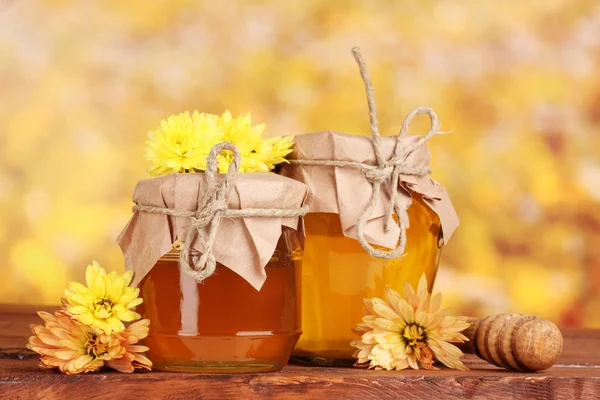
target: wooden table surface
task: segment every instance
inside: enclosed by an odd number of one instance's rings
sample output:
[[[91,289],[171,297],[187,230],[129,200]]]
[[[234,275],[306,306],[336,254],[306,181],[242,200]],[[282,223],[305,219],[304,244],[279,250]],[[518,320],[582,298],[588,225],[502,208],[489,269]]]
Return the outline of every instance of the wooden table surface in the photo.
[[[566,400],[585,399],[600,399],[600,330],[582,329],[563,329],[565,341],[562,357],[552,369],[536,373],[515,373],[496,368],[470,355],[465,356],[465,364],[473,370],[468,372],[445,369],[438,371],[371,371],[354,368],[313,367],[290,365],[280,372],[259,374],[185,374],[156,372],[128,374],[109,372],[67,376],[53,371],[42,371],[37,368],[37,355],[23,348],[30,333],[28,325],[41,322],[34,311],[39,308],[28,306],[0,305],[0,399],[140,399],[246,399],[266,397],[288,399],[394,399],[398,398],[417,399],[509,399],[513,398]]]

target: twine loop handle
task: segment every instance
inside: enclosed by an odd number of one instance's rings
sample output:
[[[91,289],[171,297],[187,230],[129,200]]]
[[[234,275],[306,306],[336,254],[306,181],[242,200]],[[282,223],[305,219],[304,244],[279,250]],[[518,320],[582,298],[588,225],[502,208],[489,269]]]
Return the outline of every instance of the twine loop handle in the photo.
[[[308,212],[308,206],[303,206],[297,209],[254,209],[250,208],[234,210],[228,208],[227,198],[233,182],[239,171],[241,157],[238,148],[230,142],[222,142],[213,146],[209,154],[205,173],[206,179],[206,188],[196,211],[184,211],[167,208],[142,205],[134,205],[133,211],[153,213],[188,218],[190,221],[185,240],[180,252],[180,264],[183,270],[200,282],[209,277],[216,271],[216,261],[213,249],[218,229],[222,218],[257,217],[302,217]],[[224,149],[233,152],[233,158],[223,179],[218,180],[216,176],[218,164],[217,157]],[[192,245],[197,237],[203,245],[203,251],[198,261],[193,266],[190,260]]]
[[[227,208],[227,198],[229,191],[229,187],[239,170],[241,156],[236,146],[228,142],[223,142],[215,145],[211,150],[207,159],[207,164],[205,173],[207,182],[207,188],[195,214],[191,219],[190,226],[180,253],[180,262],[183,268],[189,272],[197,281],[202,281],[213,274],[216,268],[216,262],[213,250],[213,246],[223,213]],[[218,166],[217,157],[223,149],[233,151],[234,157],[223,180],[219,184],[215,176]],[[204,250],[194,269],[190,264],[191,245],[198,236],[204,245]]]
[[[372,186],[372,194],[369,202],[360,216],[357,225],[357,238],[362,247],[370,254],[376,258],[389,259],[397,258],[403,254],[406,246],[406,228],[400,217],[402,211],[398,193],[401,174],[410,174],[420,176],[427,176],[430,172],[429,168],[419,170],[408,168],[405,162],[406,158],[415,150],[423,145],[438,133],[439,121],[436,114],[431,108],[419,107],[408,114],[403,123],[400,131],[396,138],[393,154],[389,161],[384,158],[381,145],[381,136],[379,132],[373,86],[365,63],[358,47],[353,47],[352,53],[358,65],[360,73],[364,83],[368,103],[372,143],[378,168],[373,170],[365,171],[365,176]],[[399,235],[396,248],[389,251],[374,248],[365,238],[364,229],[378,202],[382,183],[389,179],[390,201],[385,215],[384,226],[384,231],[388,232],[392,223],[394,223],[393,217],[394,211],[398,217]],[[403,148],[400,143],[403,137],[407,137],[409,124],[419,114],[427,114],[430,118],[430,128],[426,135],[419,138],[413,145]]]

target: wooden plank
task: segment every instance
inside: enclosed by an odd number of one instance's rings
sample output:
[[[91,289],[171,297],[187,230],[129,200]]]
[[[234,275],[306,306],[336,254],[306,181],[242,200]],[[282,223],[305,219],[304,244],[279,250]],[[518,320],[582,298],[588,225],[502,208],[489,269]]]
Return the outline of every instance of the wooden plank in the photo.
[[[45,306],[15,305],[0,304],[0,349],[5,348],[23,348],[27,339],[31,334],[29,325],[34,324],[41,323],[41,319],[36,314],[36,310],[53,311],[56,307]],[[556,364],[562,365],[600,365],[600,330],[581,328],[563,328],[564,344],[563,353]],[[599,349],[595,351],[589,351],[592,349]]]
[[[513,398],[569,400],[576,399],[596,399],[600,393],[600,377],[570,368],[554,368],[545,373],[531,374],[518,374],[489,369],[483,369],[465,373],[445,369],[434,373],[419,371],[390,372],[350,369],[289,366],[277,373],[228,375],[182,374],[156,372],[127,375],[115,373],[100,373],[70,376],[48,371],[35,372],[36,360],[2,360],[0,371],[0,397],[10,399],[58,399],[81,398],[107,399],[134,396],[138,398],[202,399],[259,398],[266,396],[283,399],[320,398],[389,399],[393,398],[432,399],[440,398],[503,399]]]
[[[471,355],[465,357],[465,362],[473,371],[466,372],[444,369],[440,371],[371,371],[355,368],[333,368],[290,365],[280,372],[263,374],[183,374],[156,372],[129,375],[110,372],[68,376],[52,371],[37,370],[37,356],[22,347],[30,334],[28,324],[40,322],[35,313],[36,307],[0,305],[0,399],[55,399],[84,398],[105,399],[133,397],[143,398],[198,399],[260,398],[265,397],[288,399],[310,398],[379,399],[397,398],[418,399],[456,399],[461,398],[484,399],[591,399],[600,398],[600,331],[585,329],[565,329],[565,349],[557,365],[549,370],[532,374],[514,373],[498,369]]]

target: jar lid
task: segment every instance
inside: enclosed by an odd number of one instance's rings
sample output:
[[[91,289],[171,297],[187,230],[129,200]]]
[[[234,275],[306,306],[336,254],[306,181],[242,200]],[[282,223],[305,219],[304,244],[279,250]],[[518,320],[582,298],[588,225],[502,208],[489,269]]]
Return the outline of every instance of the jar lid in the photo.
[[[445,240],[449,239],[458,224],[458,218],[445,190],[429,176],[429,166],[430,154],[426,145],[427,141],[440,133],[437,115],[430,108],[420,107],[408,114],[397,137],[380,137],[373,87],[364,61],[358,48],[353,48],[352,52],[364,83],[368,104],[371,134],[371,138],[326,131],[296,137],[295,152],[289,157],[291,165],[283,167],[283,174],[306,183],[311,193],[308,202],[311,212],[329,212],[339,214],[344,235],[357,239],[363,248],[374,257],[388,259],[402,256],[406,245],[406,230],[410,223],[406,210],[411,204],[411,192],[420,193],[425,201],[439,217]],[[414,117],[423,113],[430,117],[431,127],[425,136],[408,135],[408,128]],[[378,249],[370,244],[386,247],[392,250]],[[392,217],[397,214],[397,221]]]
[[[208,245],[213,260],[231,269],[259,290],[266,279],[264,268],[273,254],[282,232],[282,226],[302,230],[301,217],[307,210],[302,207],[308,191],[306,184],[272,173],[241,173],[229,182],[230,174],[211,174],[206,173],[178,173],[142,180],[138,183],[133,193],[134,213],[117,240],[124,254],[127,269],[135,271],[133,285],[139,283],[161,257],[170,251],[176,240],[189,241],[190,248],[204,254],[211,228],[215,228],[214,240]],[[209,211],[215,214],[207,215],[206,197],[213,186],[222,184],[227,180],[229,186],[223,193],[222,205],[211,203]],[[215,227],[211,215],[218,214],[219,221]]]
[[[328,131],[324,131],[296,136],[294,152],[288,156],[292,164],[283,166],[281,174],[308,184],[309,190],[307,202],[311,213],[332,213],[339,214],[344,235],[357,239],[357,224],[372,197],[374,189],[368,175],[369,171],[379,170],[371,137]],[[427,174],[413,174],[399,172],[398,187],[390,187],[390,173],[382,183],[376,203],[366,222],[364,232],[366,239],[371,243],[393,249],[397,245],[400,228],[397,224],[389,224],[387,232],[384,228],[387,211],[391,201],[391,190],[397,191],[397,200],[399,207],[398,217],[407,229],[410,223],[406,210],[412,204],[411,193],[419,193],[425,202],[439,217],[445,241],[449,239],[460,222],[445,189]],[[428,168],[431,155],[426,145],[421,145],[405,157],[403,163],[406,169],[423,170]],[[382,154],[386,160],[392,159],[397,137],[380,137]],[[399,138],[398,145],[402,148],[408,148],[418,142],[421,136],[415,135],[407,135]],[[341,166],[306,163],[295,163],[294,160],[318,161],[327,160],[347,162],[348,164]],[[352,165],[356,163],[366,167]]]

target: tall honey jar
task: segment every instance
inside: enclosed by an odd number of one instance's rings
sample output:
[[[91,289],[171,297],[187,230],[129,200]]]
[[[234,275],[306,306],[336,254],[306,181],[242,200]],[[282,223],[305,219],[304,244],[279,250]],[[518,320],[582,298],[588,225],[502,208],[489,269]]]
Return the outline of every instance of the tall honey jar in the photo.
[[[118,239],[125,256],[126,267],[135,271],[134,280],[144,301],[138,308],[143,317],[150,319],[150,332],[145,342],[149,349],[148,355],[157,370],[187,372],[262,372],[279,370],[285,365],[301,333],[301,296],[302,216],[307,212],[303,204],[307,191],[305,184],[271,173],[234,174],[239,162],[234,161],[227,174],[217,174],[208,166],[206,173],[172,174],[140,181],[134,192],[134,215]],[[208,161],[223,149],[234,151],[235,147],[226,143],[214,146]]]
[[[384,297],[386,285],[401,293],[404,280],[416,286],[422,274],[426,275],[430,289],[434,283],[442,246],[457,225],[458,221],[444,189],[428,176],[401,176],[397,194],[399,206],[394,212],[387,232],[385,228],[386,213],[391,197],[382,185],[374,208],[364,226],[364,238],[375,252],[383,252],[383,257],[372,256],[357,239],[357,224],[372,196],[373,187],[360,168],[302,164],[294,164],[295,157],[305,160],[328,160],[335,159],[374,166],[375,159],[369,138],[328,131],[296,137],[296,148],[291,157],[292,164],[283,168],[284,174],[307,183],[311,190],[307,201],[310,211],[305,217],[305,241],[302,278],[303,302],[303,334],[295,350],[294,355],[334,358],[349,358],[355,350],[349,345],[353,338],[352,329],[363,317],[362,298]],[[408,158],[422,169],[430,155],[423,146]],[[403,251],[397,257],[385,258],[385,254],[398,246],[399,237],[404,243]],[[395,139],[388,137],[381,137],[384,151],[390,155]],[[407,137],[406,141],[415,142],[414,137]]]
[[[438,133],[439,122],[435,113],[429,108],[418,108],[408,115],[398,136],[380,136],[373,98],[373,90],[362,59],[355,53],[366,86],[371,122],[372,137],[327,131],[296,136],[294,152],[289,157],[291,164],[282,167],[282,174],[307,184],[309,188],[308,206],[310,210],[305,219],[306,240],[303,263],[302,286],[303,333],[293,355],[330,358],[350,358],[355,350],[349,343],[356,338],[352,330],[363,318],[362,299],[375,297],[384,298],[386,286],[401,293],[405,280],[416,287],[421,276],[425,273],[431,291],[436,275],[442,246],[450,237],[458,224],[458,219],[445,190],[429,176],[430,154],[425,143]],[[408,135],[408,128],[413,118],[421,114],[429,116],[431,123],[430,131],[424,136]]]

